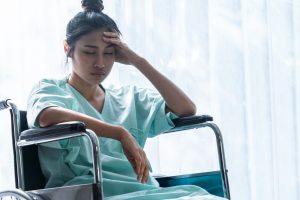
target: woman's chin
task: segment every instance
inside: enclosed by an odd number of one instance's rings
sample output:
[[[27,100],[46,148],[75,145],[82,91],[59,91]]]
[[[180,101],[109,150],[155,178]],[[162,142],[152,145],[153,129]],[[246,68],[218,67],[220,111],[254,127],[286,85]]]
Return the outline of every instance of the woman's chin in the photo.
[[[91,82],[95,83],[93,84],[98,84],[104,81],[106,77],[107,76],[101,75],[93,75],[92,80],[91,78]]]

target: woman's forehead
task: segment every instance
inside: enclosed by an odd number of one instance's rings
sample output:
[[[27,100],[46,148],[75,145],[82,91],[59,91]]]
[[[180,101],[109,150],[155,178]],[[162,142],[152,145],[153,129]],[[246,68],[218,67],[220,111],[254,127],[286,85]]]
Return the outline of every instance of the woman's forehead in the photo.
[[[90,45],[94,44],[92,45],[103,46],[107,46],[107,41],[106,43],[103,39],[103,33],[105,30],[103,29],[99,29],[101,30],[96,30],[91,32],[87,34],[82,36],[78,41],[78,44],[83,45],[90,44]]]
[[[91,40],[92,41],[100,39],[102,40],[103,36],[103,34],[104,30],[102,29],[98,30],[96,30],[84,35],[79,39],[82,41],[87,41]]]

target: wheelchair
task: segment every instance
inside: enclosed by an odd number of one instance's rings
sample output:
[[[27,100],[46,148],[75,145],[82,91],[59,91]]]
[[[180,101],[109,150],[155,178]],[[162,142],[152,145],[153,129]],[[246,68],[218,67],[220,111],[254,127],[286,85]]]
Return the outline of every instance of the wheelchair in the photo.
[[[70,122],[57,124],[46,128],[38,128],[28,129],[26,115],[26,111],[18,110],[17,106],[11,100],[7,99],[0,102],[0,110],[9,109],[11,118],[13,153],[15,181],[15,189],[3,191],[0,191],[0,200],[12,199],[29,200],[83,200],[104,200],[102,183],[100,154],[100,148],[97,136],[92,130],[86,128],[84,123],[80,122]],[[38,157],[38,144],[75,137],[82,137],[84,136],[88,138],[92,147],[94,183],[89,184],[85,184],[44,189],[45,183],[44,177],[40,168]],[[179,185],[196,185],[202,187],[211,194],[223,197],[230,199],[230,194],[228,176],[228,171],[226,167],[225,156],[223,142],[221,133],[217,125],[212,122],[213,118],[207,115],[195,116],[179,118],[173,120],[175,127],[167,132],[174,132],[192,129],[197,129],[205,127],[211,128],[215,134],[217,147],[219,166],[219,170],[201,173],[197,173],[186,175],[181,175],[165,177],[155,177],[161,187],[167,187]]]

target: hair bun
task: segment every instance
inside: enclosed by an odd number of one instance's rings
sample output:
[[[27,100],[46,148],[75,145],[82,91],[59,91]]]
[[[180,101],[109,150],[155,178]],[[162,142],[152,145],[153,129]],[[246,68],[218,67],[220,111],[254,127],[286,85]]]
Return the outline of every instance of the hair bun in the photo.
[[[102,0],[82,0],[81,2],[83,10],[86,11],[91,11],[100,12],[104,9],[103,2]]]

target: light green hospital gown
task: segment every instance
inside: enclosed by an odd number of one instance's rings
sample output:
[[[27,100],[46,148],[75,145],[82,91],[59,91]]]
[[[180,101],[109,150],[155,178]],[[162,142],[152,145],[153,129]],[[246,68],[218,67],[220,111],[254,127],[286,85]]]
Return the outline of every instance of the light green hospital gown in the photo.
[[[129,86],[114,88],[113,87],[105,89],[105,100],[102,112],[100,113],[75,89],[67,83],[67,78],[61,80],[43,79],[32,90],[28,103],[27,113],[28,123],[30,127],[38,127],[37,118],[40,112],[47,107],[57,106],[80,112],[112,124],[122,125],[133,135],[139,144],[143,147],[146,141],[147,137],[153,137],[173,127],[172,118],[176,116],[171,113],[165,114],[165,103],[162,97],[158,93],[151,90],[137,88],[133,86]],[[110,200],[115,199],[119,200],[126,199],[146,200],[169,199],[223,199],[208,194],[205,190],[195,186],[179,186],[167,188],[160,188],[154,178],[150,177],[146,184],[139,183],[131,165],[123,154],[120,142],[112,139],[104,138],[99,138],[101,153],[103,187],[105,199]],[[84,138],[75,138],[44,144],[39,146],[39,157],[42,170],[47,182],[46,187],[53,187],[78,184],[89,183],[93,182],[92,160],[89,142]]]

